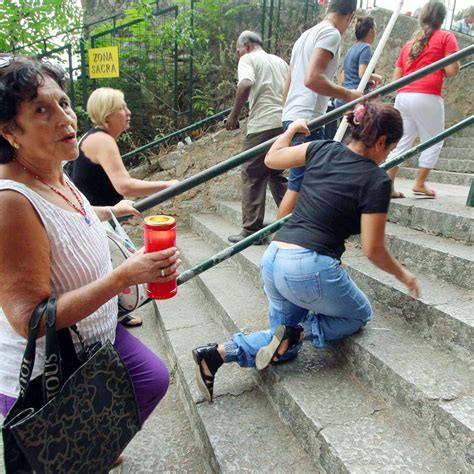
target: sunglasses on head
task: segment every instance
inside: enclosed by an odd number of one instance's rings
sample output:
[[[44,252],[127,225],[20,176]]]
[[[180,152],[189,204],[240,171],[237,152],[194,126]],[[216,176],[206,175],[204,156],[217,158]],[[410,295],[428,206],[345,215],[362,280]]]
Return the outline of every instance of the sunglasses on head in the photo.
[[[0,56],[0,68],[3,68],[8,66],[12,63],[15,58],[15,56],[11,55],[6,55],[4,56]]]

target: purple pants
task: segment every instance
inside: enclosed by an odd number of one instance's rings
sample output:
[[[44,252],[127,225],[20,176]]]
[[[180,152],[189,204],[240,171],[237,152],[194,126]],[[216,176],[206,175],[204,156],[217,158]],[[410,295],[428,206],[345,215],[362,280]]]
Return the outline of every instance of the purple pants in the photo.
[[[169,376],[168,369],[160,359],[137,338],[121,325],[117,324],[116,337],[114,346],[121,357],[130,374],[135,392],[141,420],[142,424],[145,421],[167,392],[169,381]],[[14,404],[16,399],[0,393],[0,413],[5,416]]]

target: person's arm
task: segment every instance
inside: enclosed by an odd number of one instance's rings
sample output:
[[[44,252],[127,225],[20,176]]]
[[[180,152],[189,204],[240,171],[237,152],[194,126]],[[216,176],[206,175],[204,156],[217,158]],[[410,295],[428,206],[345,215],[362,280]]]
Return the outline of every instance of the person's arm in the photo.
[[[291,67],[288,67],[288,74],[285,83],[282,95],[282,105],[283,107],[286,103],[286,102],[288,95],[289,90],[291,83]]]
[[[304,165],[306,160],[306,154],[309,143],[305,143],[297,146],[291,146],[292,139],[296,133],[301,133],[308,136],[310,133],[305,120],[300,119],[290,124],[287,130],[281,135],[277,139],[273,144],[267,154],[264,161],[266,166],[271,169],[281,170]]]
[[[84,153],[93,163],[98,164],[102,167],[109,178],[116,191],[120,194],[127,196],[147,196],[167,188],[179,182],[177,180],[163,181],[148,181],[132,178],[129,174],[121,158],[117,144],[113,137],[105,133],[97,133],[86,138],[82,143],[81,148]]]
[[[403,77],[403,69],[400,67],[396,67],[393,74],[392,78],[392,82],[393,82]]]
[[[374,82],[376,86],[380,85],[383,79],[382,76],[374,73],[370,76],[369,80],[370,80]],[[360,64],[358,68],[358,73],[360,80],[363,77],[366,71],[368,64]]]
[[[7,318],[13,329],[27,339],[29,321],[33,310],[39,303],[51,295],[51,249],[47,234],[35,210],[25,197],[14,191],[2,191],[0,202],[0,230],[2,237],[0,241],[0,273],[3,277],[0,281],[0,302]],[[160,252],[145,254],[140,250],[109,274],[86,285],[58,296],[57,315],[57,329],[65,328],[80,321],[95,311],[106,302],[129,286],[150,281],[169,281],[177,277],[176,269],[179,264],[179,254],[174,247]],[[39,337],[44,334],[44,321],[40,327]],[[161,268],[165,269],[166,277],[161,277]]]
[[[237,123],[239,119],[241,111],[247,101],[248,100],[253,83],[248,79],[243,79],[239,84],[237,88],[236,93],[235,99],[232,111],[226,119],[225,125],[227,130],[232,130],[237,127]]]
[[[346,89],[345,87],[339,86],[329,80],[325,74],[325,72],[330,62],[333,58],[333,54],[328,50],[320,48],[315,48],[311,56],[305,76],[304,81],[304,85],[315,93],[330,97],[334,97],[349,102],[362,96],[363,94],[355,90]]]
[[[105,221],[110,220],[113,216],[118,217],[133,216],[141,218],[142,214],[138,210],[133,207],[134,202],[130,200],[122,200],[113,206],[92,206],[95,212],[101,221]]]
[[[387,213],[374,213],[372,214],[361,214],[361,240],[363,252],[371,262],[384,271],[393,275],[406,286],[411,296],[419,298],[419,288],[415,276],[401,265],[391,254],[385,245],[384,238]]]
[[[448,56],[458,51],[459,51],[459,46],[457,42],[455,35],[451,33],[446,37],[445,50],[445,56]],[[461,62],[457,61],[445,67],[444,69],[446,77],[451,78],[449,77],[454,77],[459,73],[460,69],[460,63]]]

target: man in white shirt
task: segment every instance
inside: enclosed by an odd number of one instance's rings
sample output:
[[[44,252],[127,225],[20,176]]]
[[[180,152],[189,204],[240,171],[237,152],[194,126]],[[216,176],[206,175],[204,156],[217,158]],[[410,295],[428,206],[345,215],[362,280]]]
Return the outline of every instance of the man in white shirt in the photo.
[[[472,34],[472,25],[474,22],[474,6],[467,9],[464,18],[459,20],[455,22],[452,29],[455,31],[470,35]]]
[[[323,21],[303,33],[295,43],[292,52],[290,64],[290,70],[285,87],[282,124],[285,131],[293,121],[299,119],[312,120],[324,114],[331,96],[349,102],[361,97],[362,93],[336,85],[332,80],[339,66],[341,36],[346,32],[357,8],[357,0],[331,0],[328,6],[327,14]],[[288,184],[288,189],[279,208],[277,217],[281,218],[292,212],[297,201],[304,173],[304,167],[290,169]],[[320,128],[313,131],[309,137],[296,136],[292,143],[295,145],[324,138],[324,128]]]
[[[238,118],[245,103],[249,100],[249,117],[247,125],[247,134],[244,144],[243,151],[250,149],[282,133],[281,123],[282,117],[282,94],[288,72],[288,66],[286,62],[277,56],[268,53],[263,50],[263,43],[261,37],[256,33],[249,31],[245,31],[240,34],[236,44],[236,49],[239,56],[238,73],[238,85],[233,109],[226,120],[226,127],[229,131],[238,127]],[[234,243],[239,241],[263,228],[263,223],[265,208],[266,188],[268,184],[275,202],[279,206],[287,188],[287,181],[281,170],[271,170],[264,165],[265,152],[241,165],[242,212],[243,220],[240,234],[228,236],[229,241]],[[256,244],[263,243],[259,240]]]

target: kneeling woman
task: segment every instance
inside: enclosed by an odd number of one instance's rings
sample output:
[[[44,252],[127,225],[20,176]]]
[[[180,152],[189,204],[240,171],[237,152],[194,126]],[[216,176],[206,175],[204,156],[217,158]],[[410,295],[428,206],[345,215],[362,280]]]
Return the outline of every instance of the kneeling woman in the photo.
[[[347,118],[351,126],[352,140],[348,146],[332,141],[317,141],[289,147],[296,133],[310,134],[304,120],[295,121],[273,145],[264,161],[271,169],[283,169],[307,165],[299,199],[293,215],[277,234],[263,256],[262,271],[265,292],[269,303],[270,329],[246,335],[240,333],[234,334],[231,340],[223,344],[212,344],[194,349],[193,354],[197,367],[197,379],[200,390],[208,400],[212,399],[214,377],[219,367],[225,362],[236,362],[243,367],[257,367],[260,371],[272,362],[288,360],[296,356],[303,338],[310,339],[315,347],[325,347],[329,342],[357,333],[372,317],[371,306],[366,296],[356,285],[341,266],[341,257],[345,250],[344,241],[352,235],[361,234],[363,252],[376,265],[405,284],[411,296],[418,297],[418,287],[415,277],[392,256],[384,244],[384,233],[391,192],[391,181],[386,172],[379,167],[403,135],[403,123],[400,114],[393,106],[374,101],[357,107]]]

